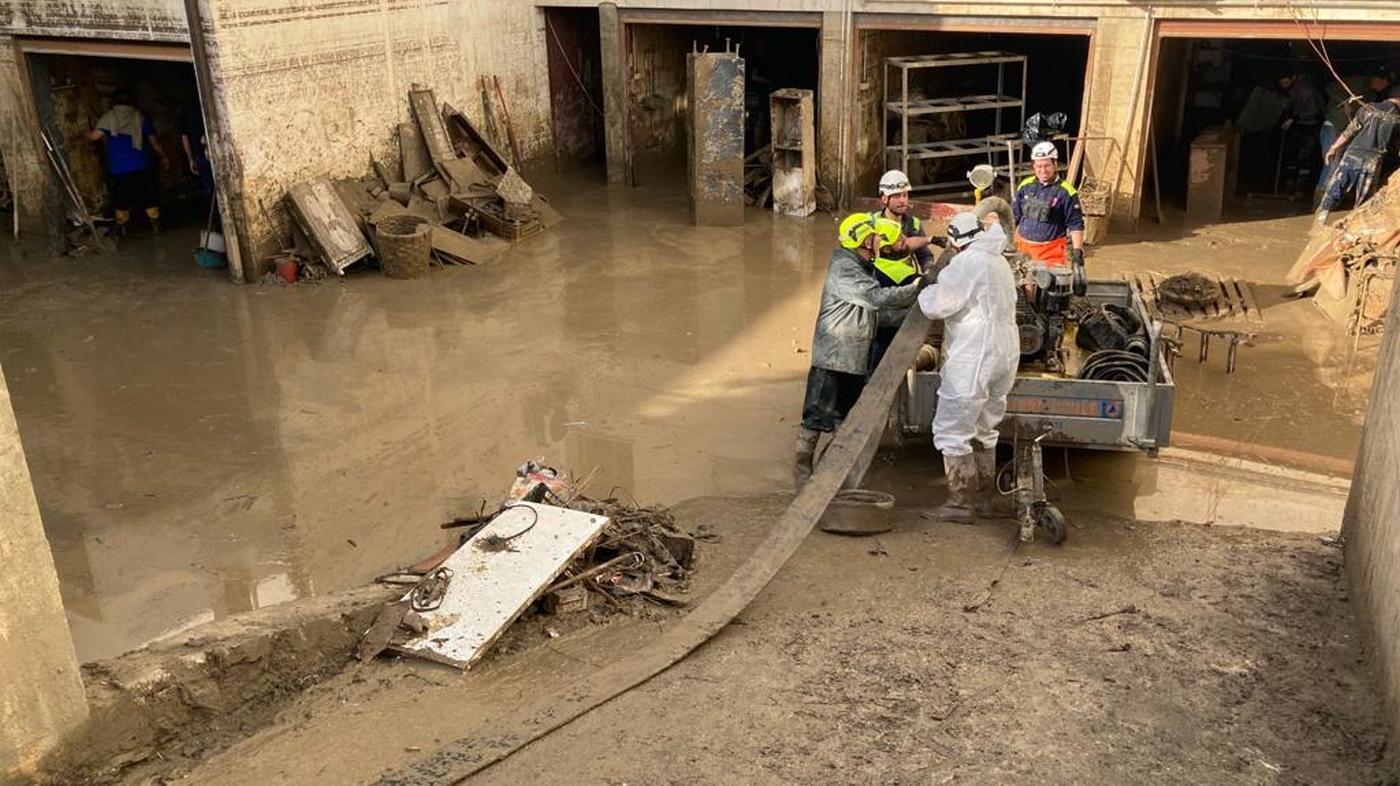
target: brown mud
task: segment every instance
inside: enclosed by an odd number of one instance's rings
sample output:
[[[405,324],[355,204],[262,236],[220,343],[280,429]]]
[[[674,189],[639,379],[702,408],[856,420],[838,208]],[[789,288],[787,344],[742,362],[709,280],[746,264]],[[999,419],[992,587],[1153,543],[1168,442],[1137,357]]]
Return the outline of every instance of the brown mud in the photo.
[[[470,783],[717,783],[741,776],[744,783],[1121,783],[1388,784],[1381,711],[1340,575],[1341,552],[1310,537],[1171,523],[1144,524],[1084,512],[1073,517],[1070,544],[1014,546],[1014,524],[942,525],[921,521],[917,508],[902,507],[894,533],[863,539],[815,533],[775,580],[733,624],[676,666],[473,778]],[[375,661],[314,687],[281,713],[277,723],[190,768],[176,782],[228,786],[274,782],[361,784],[462,737],[492,732],[491,721],[515,704],[567,689],[656,632],[653,622],[584,628],[511,654],[495,653],[481,670],[462,674],[409,661]],[[724,537],[704,551],[701,596],[733,568],[781,511],[785,498],[695,499],[676,510],[683,526],[709,521]]]

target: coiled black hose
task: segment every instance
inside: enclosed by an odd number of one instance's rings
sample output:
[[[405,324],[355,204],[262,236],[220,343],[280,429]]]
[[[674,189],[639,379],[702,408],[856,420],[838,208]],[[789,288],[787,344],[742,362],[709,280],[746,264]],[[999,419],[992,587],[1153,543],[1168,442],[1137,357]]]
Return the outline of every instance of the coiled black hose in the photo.
[[[1122,350],[1103,350],[1090,354],[1086,359],[1080,371],[1080,378],[1091,380],[1147,383],[1148,379],[1148,358],[1135,352]]]

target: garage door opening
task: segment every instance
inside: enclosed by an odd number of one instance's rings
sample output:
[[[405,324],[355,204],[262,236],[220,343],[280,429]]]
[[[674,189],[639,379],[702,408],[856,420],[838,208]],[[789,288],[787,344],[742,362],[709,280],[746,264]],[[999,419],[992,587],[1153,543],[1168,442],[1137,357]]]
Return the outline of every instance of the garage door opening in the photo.
[[[212,214],[217,226],[217,211],[211,211],[214,182],[205,144],[201,107],[192,64],[178,61],[30,51],[26,54],[41,130],[65,163],[76,191],[97,223],[117,234],[139,235],[173,229],[202,229]]]
[[[684,188],[686,167],[686,133],[689,121],[686,104],[686,55],[692,51],[720,52],[736,46],[745,63],[744,155],[750,158],[771,144],[770,97],[776,90],[792,88],[817,91],[819,68],[817,30],[804,28],[646,24],[628,24],[625,55],[628,75],[628,129],[635,185],[644,186],[674,182],[678,188]],[[761,207],[768,204],[768,197],[763,196]]]
[[[596,8],[544,8],[548,55],[548,63],[554,151],[561,166],[597,168],[605,161],[605,143],[599,12]]]
[[[1151,109],[1146,167],[1147,181],[1142,210],[1144,217],[1155,217],[1152,175],[1155,157],[1163,214],[1185,216],[1196,222],[1302,214],[1313,211],[1329,173],[1322,152],[1350,118],[1344,90],[1306,41],[1210,37],[1167,37],[1160,40]],[[1351,89],[1368,101],[1379,100],[1400,86],[1377,76],[1379,71],[1400,69],[1400,43],[1328,40],[1325,45],[1334,67]]]
[[[1028,153],[1018,141],[1023,120],[1037,114],[1065,113],[1064,135],[1077,135],[1081,124],[1091,39],[1087,32],[1040,34],[865,29],[860,36],[858,112],[859,128],[855,148],[854,184],[858,194],[873,195],[881,172],[905,166],[915,193],[927,198],[947,198],[972,192],[965,173],[977,164],[991,164],[999,173],[997,189],[1006,187],[1009,163],[1015,158],[1017,177],[1030,173]],[[1068,161],[1067,143],[1061,142],[1061,163]],[[907,74],[908,102],[903,92]]]

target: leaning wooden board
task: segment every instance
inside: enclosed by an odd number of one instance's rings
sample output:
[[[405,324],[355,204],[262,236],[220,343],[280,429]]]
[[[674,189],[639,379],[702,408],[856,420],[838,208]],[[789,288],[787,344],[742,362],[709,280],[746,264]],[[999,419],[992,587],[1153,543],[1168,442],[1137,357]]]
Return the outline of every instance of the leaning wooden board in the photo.
[[[563,508],[520,502],[497,515],[490,523],[443,562],[442,567],[453,573],[438,608],[420,612],[427,626],[426,632],[390,649],[465,669],[479,659],[504,631],[600,534],[609,518]]]
[[[371,255],[372,250],[361,229],[357,219],[344,204],[329,179],[323,177],[293,185],[288,192],[289,212],[326,265],[339,275],[351,264]]]
[[[524,702],[516,710],[490,722],[491,736],[459,738],[407,767],[384,775],[376,782],[382,786],[422,786],[426,784],[455,784],[645,681],[678,662],[732,621],[773,578],[812,530],[871,438],[877,440],[887,421],[891,403],[927,334],[929,322],[917,308],[911,310],[854,408],[843,423],[811,477],[772,528],[769,535],[727,581],[685,617],[663,631],[648,644],[603,667],[565,693]]]

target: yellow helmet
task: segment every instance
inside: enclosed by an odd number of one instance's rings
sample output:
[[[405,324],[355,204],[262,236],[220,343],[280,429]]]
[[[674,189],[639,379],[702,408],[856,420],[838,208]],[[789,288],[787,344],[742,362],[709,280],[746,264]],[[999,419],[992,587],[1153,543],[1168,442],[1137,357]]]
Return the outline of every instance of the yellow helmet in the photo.
[[[900,223],[881,217],[875,217],[866,213],[856,213],[850,215],[841,222],[838,232],[838,238],[843,248],[852,249],[860,247],[871,234],[879,234],[882,239],[882,245],[892,245],[898,241],[902,231]]]

